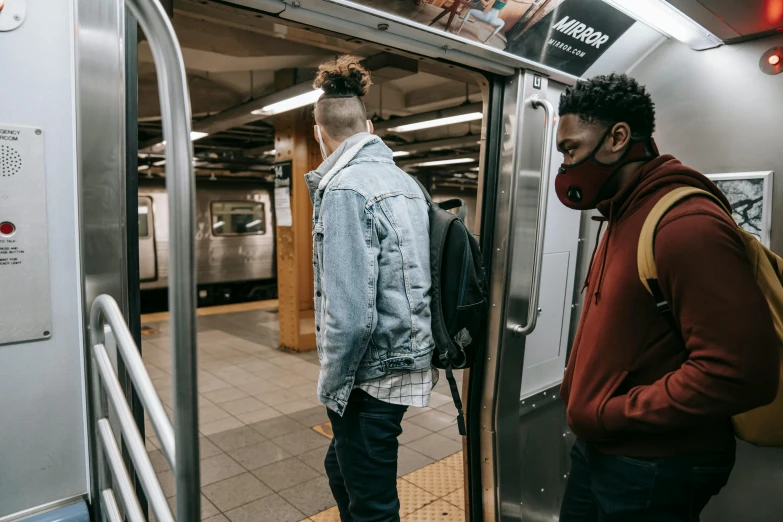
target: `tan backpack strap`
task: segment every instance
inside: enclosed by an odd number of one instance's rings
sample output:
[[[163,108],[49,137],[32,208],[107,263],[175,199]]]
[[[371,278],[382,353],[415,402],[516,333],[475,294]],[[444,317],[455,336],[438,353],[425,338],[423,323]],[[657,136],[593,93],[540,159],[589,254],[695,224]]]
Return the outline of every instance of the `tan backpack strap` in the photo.
[[[671,208],[684,199],[696,195],[709,197],[715,201],[731,216],[730,212],[719,198],[709,192],[693,187],[680,187],[666,194],[654,207],[647,217],[643,225],[639,239],[637,256],[639,276],[642,283],[649,293],[654,294],[648,281],[653,280],[657,281],[657,270],[654,257],[654,238],[657,227],[662,218]]]

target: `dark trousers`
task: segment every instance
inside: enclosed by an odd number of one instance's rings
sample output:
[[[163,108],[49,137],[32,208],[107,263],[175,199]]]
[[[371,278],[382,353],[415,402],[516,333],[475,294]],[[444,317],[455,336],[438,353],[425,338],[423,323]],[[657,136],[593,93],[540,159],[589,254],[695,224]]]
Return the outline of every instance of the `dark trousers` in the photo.
[[[640,459],[602,454],[585,442],[577,441],[571,451],[572,466],[565,493],[560,515],[561,522],[698,522],[700,514],[712,496],[716,495],[726,484],[734,464],[734,451],[719,453],[709,453],[654,459]]]
[[[397,476],[398,437],[402,432],[401,421],[408,407],[386,403],[376,399],[361,390],[353,390],[343,417],[330,410],[328,412],[334,435],[325,459],[325,467],[332,493],[337,503],[342,522],[399,522],[400,504],[396,484]]]

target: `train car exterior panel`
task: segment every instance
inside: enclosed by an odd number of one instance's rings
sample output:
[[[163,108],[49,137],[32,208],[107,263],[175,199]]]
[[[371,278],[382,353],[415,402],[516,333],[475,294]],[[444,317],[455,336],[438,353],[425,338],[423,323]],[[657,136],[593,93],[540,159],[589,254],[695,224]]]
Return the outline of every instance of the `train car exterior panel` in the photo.
[[[222,184],[212,187],[199,186],[197,190],[196,215],[196,247],[198,286],[249,281],[272,280],[276,277],[275,260],[275,234],[271,190],[244,184],[237,186]],[[140,266],[142,273],[141,290],[165,289],[168,285],[168,251],[169,245],[168,198],[164,187],[145,183],[139,188],[140,224]],[[142,208],[151,201],[149,208]]]

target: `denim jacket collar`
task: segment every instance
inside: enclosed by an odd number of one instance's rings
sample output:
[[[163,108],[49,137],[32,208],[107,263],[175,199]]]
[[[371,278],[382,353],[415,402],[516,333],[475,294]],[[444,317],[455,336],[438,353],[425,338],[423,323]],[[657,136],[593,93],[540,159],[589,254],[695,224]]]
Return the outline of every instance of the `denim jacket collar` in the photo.
[[[311,200],[314,200],[314,194],[316,190],[324,191],[333,177],[352,161],[359,152],[367,145],[381,141],[381,138],[376,135],[363,132],[354,135],[344,140],[338,148],[315,170],[309,173],[305,177],[310,194]]]

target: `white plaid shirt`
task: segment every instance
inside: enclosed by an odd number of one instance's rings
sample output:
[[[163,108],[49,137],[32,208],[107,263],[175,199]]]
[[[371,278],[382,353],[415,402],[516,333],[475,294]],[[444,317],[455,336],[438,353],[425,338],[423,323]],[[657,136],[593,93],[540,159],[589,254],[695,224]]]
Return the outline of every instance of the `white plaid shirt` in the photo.
[[[429,404],[431,391],[438,382],[439,374],[436,368],[419,370],[391,375],[383,378],[354,385],[354,387],[362,390],[378,400],[393,404],[415,407],[427,407]]]

